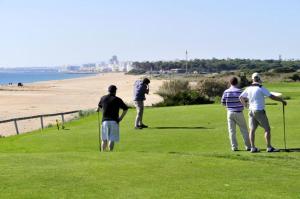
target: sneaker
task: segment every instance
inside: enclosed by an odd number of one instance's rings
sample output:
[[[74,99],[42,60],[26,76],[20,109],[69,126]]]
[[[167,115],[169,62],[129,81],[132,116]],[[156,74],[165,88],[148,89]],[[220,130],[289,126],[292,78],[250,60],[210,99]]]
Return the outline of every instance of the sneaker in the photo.
[[[148,128],[148,126],[143,124],[139,126],[143,127],[141,128]]]
[[[260,152],[260,149],[256,147],[252,147],[250,151],[251,153],[255,153]]]
[[[245,150],[247,151],[251,151],[251,147],[246,147]]]
[[[143,129],[142,126],[136,126],[133,128],[138,129]]]
[[[232,147],[231,150],[234,151],[238,151],[238,148],[236,147]]]
[[[268,147],[266,151],[269,152],[279,152],[280,150],[273,147]]]

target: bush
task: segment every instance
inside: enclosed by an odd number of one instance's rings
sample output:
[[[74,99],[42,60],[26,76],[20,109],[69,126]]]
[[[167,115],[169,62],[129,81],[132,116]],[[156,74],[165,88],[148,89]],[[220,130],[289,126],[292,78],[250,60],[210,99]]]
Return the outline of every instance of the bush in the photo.
[[[179,93],[185,91],[190,91],[189,82],[185,80],[172,80],[170,81],[163,82],[162,86],[159,89],[157,93],[159,95],[164,98],[170,96],[174,96]]]
[[[133,69],[128,72],[127,73],[127,74],[131,74],[136,75],[145,74],[146,72],[146,70],[140,69]]]
[[[95,113],[96,111],[93,109],[89,109],[87,110],[80,110],[79,113],[79,118],[81,118],[86,117]]]
[[[212,103],[209,99],[204,96],[200,95],[200,93],[194,90],[191,90],[190,85],[189,87],[189,82],[185,80],[171,80],[173,81],[168,81],[163,83],[163,84],[159,89],[157,93],[159,95],[163,98],[163,102],[158,103],[153,106],[169,106],[182,105],[203,104]]]
[[[212,79],[206,79],[204,80],[198,81],[196,86],[196,90],[203,96],[205,96],[211,99],[213,99],[218,96],[221,97],[223,93],[227,88],[228,87],[228,83],[224,81],[220,80]]]
[[[169,96],[164,98],[163,102],[158,103],[153,106],[169,106],[184,105],[203,104],[208,104],[213,102],[209,100],[209,99],[205,97],[200,95],[197,91],[189,90],[191,91],[186,91],[178,93],[174,95],[169,95]]]
[[[289,77],[288,78],[294,81],[300,81],[300,76],[296,73],[291,76]]]
[[[239,87],[242,88],[249,86],[251,83],[252,82],[248,80],[245,75],[240,75],[239,78],[240,76]]]
[[[297,71],[293,68],[291,67],[281,67],[273,69],[273,72],[278,73],[289,73]]]

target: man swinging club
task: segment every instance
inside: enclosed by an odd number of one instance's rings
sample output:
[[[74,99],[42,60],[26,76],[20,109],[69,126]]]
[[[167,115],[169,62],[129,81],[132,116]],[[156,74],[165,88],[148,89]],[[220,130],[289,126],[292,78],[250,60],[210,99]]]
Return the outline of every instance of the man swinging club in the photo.
[[[123,101],[122,99],[116,96],[117,87],[115,85],[111,85],[108,89],[109,94],[102,97],[98,105],[98,112],[101,108],[102,112],[102,118],[101,137],[102,143],[101,141],[101,146],[100,146],[102,151],[106,151],[107,150],[112,151],[114,147],[114,142],[118,142],[119,140],[119,123],[127,113],[128,107]],[[119,109],[122,109],[123,111],[120,117],[119,116]]]
[[[137,80],[134,85],[134,101],[136,108],[137,113],[135,121],[135,129],[141,129],[149,127],[143,123],[144,104],[144,100],[146,100],[145,95],[145,94],[149,94],[149,88],[150,80],[147,78],[142,79],[144,80]]]

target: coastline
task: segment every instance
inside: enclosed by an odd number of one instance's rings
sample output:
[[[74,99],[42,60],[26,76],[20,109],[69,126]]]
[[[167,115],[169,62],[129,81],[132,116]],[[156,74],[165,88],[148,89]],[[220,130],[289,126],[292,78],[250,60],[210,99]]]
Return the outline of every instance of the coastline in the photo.
[[[31,83],[26,83],[23,87],[11,86],[0,86],[0,93],[1,97],[0,104],[0,120],[44,114],[48,114],[68,111],[79,110],[96,109],[101,96],[107,94],[107,89],[109,85],[113,84],[117,86],[117,96],[123,99],[126,104],[133,105],[132,97],[133,91],[133,85],[136,80],[144,76],[126,75],[123,73],[103,73],[95,75],[61,80],[42,81]],[[162,83],[162,80],[151,80],[150,88],[150,92],[145,103],[146,107],[156,103],[162,100],[158,95],[154,94]],[[21,133],[30,131],[41,128],[39,119],[34,119],[37,121],[21,121],[19,126]],[[0,124],[1,129],[0,134],[6,136],[15,134],[15,130],[13,122],[4,124]],[[57,118],[49,118],[49,120],[45,121],[45,126],[52,122]]]

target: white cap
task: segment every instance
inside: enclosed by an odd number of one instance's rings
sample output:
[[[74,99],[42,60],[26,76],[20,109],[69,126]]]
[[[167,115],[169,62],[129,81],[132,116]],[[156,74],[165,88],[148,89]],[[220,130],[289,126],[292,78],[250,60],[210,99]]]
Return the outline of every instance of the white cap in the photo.
[[[252,80],[255,80],[257,82],[261,82],[261,79],[259,73],[256,72],[252,74]]]

